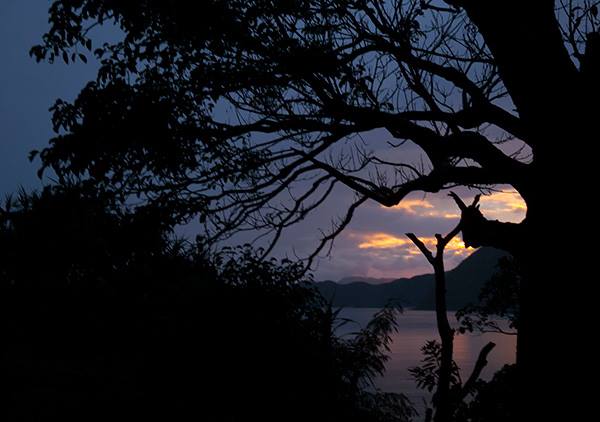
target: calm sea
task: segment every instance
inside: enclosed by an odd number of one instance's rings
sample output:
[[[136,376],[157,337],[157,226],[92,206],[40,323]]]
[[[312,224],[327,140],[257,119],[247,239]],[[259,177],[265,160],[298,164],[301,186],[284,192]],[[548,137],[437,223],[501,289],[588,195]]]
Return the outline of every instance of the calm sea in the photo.
[[[377,381],[378,387],[384,391],[405,393],[415,404],[420,403],[427,394],[416,387],[414,380],[408,372],[408,368],[419,365],[422,356],[419,349],[427,340],[438,339],[434,311],[421,311],[405,310],[397,319],[399,330],[393,336],[390,359],[387,363],[385,376]],[[481,348],[491,340],[497,344],[488,357],[488,364],[482,374],[482,379],[488,379],[505,364],[514,363],[516,347],[516,336],[491,333],[483,334],[465,334],[456,336],[454,348],[455,359],[461,371],[461,376],[464,381],[470,375]],[[353,332],[360,326],[365,326],[377,310],[372,308],[345,308],[340,312],[340,317],[349,318],[357,324],[349,324],[342,328],[342,332]],[[453,313],[448,313],[450,322],[457,326],[456,319]]]

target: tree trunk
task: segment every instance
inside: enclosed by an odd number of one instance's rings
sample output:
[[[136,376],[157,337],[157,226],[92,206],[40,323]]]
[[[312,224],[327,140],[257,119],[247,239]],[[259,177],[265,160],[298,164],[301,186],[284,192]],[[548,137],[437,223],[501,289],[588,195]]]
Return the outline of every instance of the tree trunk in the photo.
[[[598,87],[597,77],[583,77],[572,61],[563,43],[554,14],[554,1],[525,2],[514,0],[491,0],[487,2],[460,0],[469,16],[478,27],[492,52],[503,80],[514,102],[533,149],[532,173],[516,187],[525,199],[528,209],[522,235],[515,239],[515,248],[511,251],[521,263],[524,277],[521,288],[521,317],[519,329],[517,360],[520,377],[522,420],[584,420],[583,414],[590,412],[593,403],[585,380],[598,376],[597,358],[592,354],[591,338],[597,328],[597,319],[593,311],[597,303],[595,288],[585,270],[592,260],[593,250],[584,246],[585,239],[594,240],[595,216],[584,215],[591,208],[577,203],[594,195],[593,174],[595,156],[597,108],[591,105],[599,99],[593,97]]]
[[[528,206],[527,218],[520,226],[485,220],[476,208],[463,206],[462,230],[464,242],[479,246],[494,246],[506,249],[520,261],[523,273],[520,295],[521,306],[517,350],[517,363],[519,374],[521,420],[577,420],[576,415],[580,412],[582,421],[592,402],[585,382],[598,374],[597,359],[590,358],[592,345],[590,339],[598,328],[594,309],[597,304],[595,288],[586,275],[586,265],[593,260],[594,249],[585,246],[584,238],[594,239],[591,224],[594,218],[584,214],[590,207],[580,207],[577,201],[593,192],[592,179],[584,173],[592,167],[593,151],[586,151],[583,157],[570,159],[569,155],[581,153],[569,150],[569,139],[593,139],[592,132],[580,118],[583,114],[565,112],[559,126],[539,128],[538,133],[547,135],[547,144],[536,157],[533,171],[518,187]]]
[[[578,412],[586,413],[585,386],[589,376],[598,376],[596,357],[590,359],[592,348],[591,339],[597,329],[597,319],[593,311],[597,303],[595,287],[586,272],[586,266],[593,262],[592,249],[585,245],[585,239],[594,240],[593,226],[594,218],[584,215],[590,207],[578,205],[578,201],[587,199],[593,190],[590,178],[581,172],[587,158],[579,159],[569,159],[568,155],[573,154],[563,142],[571,138],[559,136],[552,141],[562,144],[553,157],[549,155],[545,164],[542,156],[537,158],[545,165],[540,167],[535,184],[537,188],[528,200],[527,234],[518,257],[522,264],[524,276],[521,288],[521,305],[522,311],[519,329],[517,362],[521,372],[525,414],[525,420],[544,415],[548,420],[578,420],[573,416]],[[563,130],[558,129],[557,133],[566,135]]]
[[[436,392],[436,409],[434,422],[450,422],[453,411],[453,404],[450,395],[451,378],[452,378],[454,331],[450,326],[447,315],[446,300],[446,289],[445,272],[443,260],[443,250],[438,249],[438,253],[435,259],[434,267],[435,279],[435,304],[437,324],[439,334],[441,342],[441,356],[438,386]]]

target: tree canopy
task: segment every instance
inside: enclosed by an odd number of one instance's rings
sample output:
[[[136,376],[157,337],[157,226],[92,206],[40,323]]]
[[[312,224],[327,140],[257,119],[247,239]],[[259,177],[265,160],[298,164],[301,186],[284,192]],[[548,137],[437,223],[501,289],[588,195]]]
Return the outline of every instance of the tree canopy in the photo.
[[[170,204],[183,221],[200,212],[207,217],[208,238],[217,239],[246,228],[271,230],[276,241],[284,228],[300,220],[325,200],[335,184],[343,184],[357,192],[357,199],[325,242],[349,222],[356,207],[369,198],[390,207],[414,191],[435,192],[451,186],[487,187],[497,184],[512,184],[527,201],[530,194],[531,151],[542,145],[531,125],[542,111],[536,108],[549,94],[544,80],[532,74],[551,62],[554,74],[579,72],[572,58],[580,61],[582,74],[596,38],[586,36],[597,29],[597,6],[592,2],[561,2],[556,10],[553,1],[540,2],[533,7],[512,3],[501,7],[495,1],[483,8],[474,1],[267,0],[182,2],[165,1],[56,0],[50,7],[50,30],[31,52],[38,60],[85,60],[93,54],[101,63],[96,80],[89,83],[72,103],[59,100],[53,108],[53,122],[57,135],[40,154],[44,168],[51,168],[62,178],[81,178],[124,196],[138,195],[155,204]],[[389,154],[376,154],[372,145],[363,145],[358,135],[381,128],[398,141],[389,143]],[[120,41],[95,45],[93,27],[103,24],[118,27],[123,32]],[[510,35],[494,30],[511,7],[523,15]],[[404,159],[401,151],[405,140],[417,144],[425,155],[421,162]],[[517,138],[521,146],[509,152],[498,144]]]

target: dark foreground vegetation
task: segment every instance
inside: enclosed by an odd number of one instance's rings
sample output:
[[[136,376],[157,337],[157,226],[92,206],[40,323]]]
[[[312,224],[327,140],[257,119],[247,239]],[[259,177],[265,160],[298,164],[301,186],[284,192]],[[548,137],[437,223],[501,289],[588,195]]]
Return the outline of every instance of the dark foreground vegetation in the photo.
[[[6,401],[2,408],[6,420],[88,420],[143,419],[238,421],[254,420],[291,421],[337,420],[344,421],[406,421],[414,412],[403,396],[377,392],[370,381],[383,372],[389,335],[395,328],[393,307],[383,309],[365,330],[350,338],[338,338],[334,332],[338,321],[335,313],[310,286],[301,265],[290,262],[260,261],[249,247],[208,255],[200,244],[173,240],[164,215],[148,210],[132,215],[77,188],[48,188],[36,195],[22,194],[2,207],[0,217],[0,316],[3,344],[0,364]]]
[[[345,322],[320,295],[300,262],[263,260],[249,246],[208,253],[200,239],[192,243],[174,238],[168,215],[151,208],[141,208],[135,213],[123,209],[107,197],[77,186],[49,187],[36,194],[21,193],[0,207],[0,321],[4,339],[0,365],[7,406],[1,408],[7,420],[46,420],[50,419],[109,420],[116,416],[134,419],[237,421],[247,420],[330,421],[396,421],[425,420],[403,395],[377,391],[372,381],[384,373],[390,336],[398,309],[393,306],[384,307],[364,329],[348,337],[336,336],[336,329]],[[453,378],[458,421],[498,421],[510,414],[512,369],[508,367],[488,383],[476,379],[463,386],[458,378]],[[416,378],[421,387],[433,392],[439,383],[440,363],[439,348],[432,342]]]

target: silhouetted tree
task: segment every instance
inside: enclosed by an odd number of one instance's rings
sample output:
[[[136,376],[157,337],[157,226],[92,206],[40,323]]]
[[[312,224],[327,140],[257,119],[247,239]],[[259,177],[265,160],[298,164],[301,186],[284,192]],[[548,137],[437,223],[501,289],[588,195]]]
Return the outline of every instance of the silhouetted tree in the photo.
[[[215,240],[247,227],[272,230],[276,241],[284,228],[300,220],[325,199],[334,184],[343,184],[357,192],[357,199],[324,243],[332,240],[348,223],[357,207],[369,199],[391,207],[413,191],[435,192],[456,185],[485,188],[495,184],[511,184],[527,203],[527,218],[519,225],[487,220],[477,208],[462,208],[463,238],[471,246],[489,245],[507,250],[521,262],[522,272],[518,363],[524,391],[537,390],[554,400],[535,401],[528,408],[540,410],[551,403],[564,403],[558,384],[545,380],[549,362],[567,385],[576,385],[583,370],[566,371],[564,362],[578,353],[571,348],[594,325],[588,312],[595,299],[579,289],[562,289],[562,280],[585,280],[577,261],[582,248],[563,251],[563,259],[549,262],[544,253],[533,253],[537,245],[551,245],[559,232],[582,237],[595,217],[584,218],[581,207],[573,207],[569,198],[582,198],[594,188],[589,173],[595,162],[596,108],[587,104],[597,101],[599,91],[600,41],[597,1],[436,0],[293,0],[289,1],[239,0],[190,2],[86,0],[55,0],[50,9],[50,30],[31,52],[39,60],[85,60],[89,50],[102,62],[97,79],[86,86],[74,102],[57,101],[53,119],[58,134],[40,154],[44,168],[51,168],[61,177],[80,177],[124,196],[139,195],[150,203],[170,205],[183,220],[201,211],[205,216],[209,240]],[[390,146],[395,150],[409,140],[420,147],[426,157],[421,166],[371,153],[360,146],[349,152],[345,147],[354,135],[381,128],[400,141]],[[94,46],[92,28],[101,23],[117,26],[124,34],[120,41]],[[518,137],[526,154],[503,152],[494,141]],[[292,204],[278,207],[280,197],[292,189]],[[561,342],[549,342],[561,326]],[[568,308],[558,316],[555,312],[558,303]],[[572,408],[561,406],[565,417],[572,416]]]
[[[455,420],[457,410],[465,399],[473,392],[473,388],[487,362],[487,356],[496,345],[490,341],[480,352],[478,359],[470,376],[463,386],[458,367],[453,360],[454,350],[454,339],[456,331],[449,323],[446,302],[446,278],[444,260],[444,252],[447,245],[461,230],[462,221],[445,236],[436,233],[435,255],[414,233],[406,233],[407,237],[416,245],[434,269],[435,285],[434,289],[436,320],[440,343],[436,341],[428,341],[422,349],[425,358],[422,366],[410,369],[420,387],[435,391],[433,402],[435,414],[428,409],[427,418],[433,417],[434,422],[449,422]],[[470,207],[475,207],[480,200],[477,195]]]

